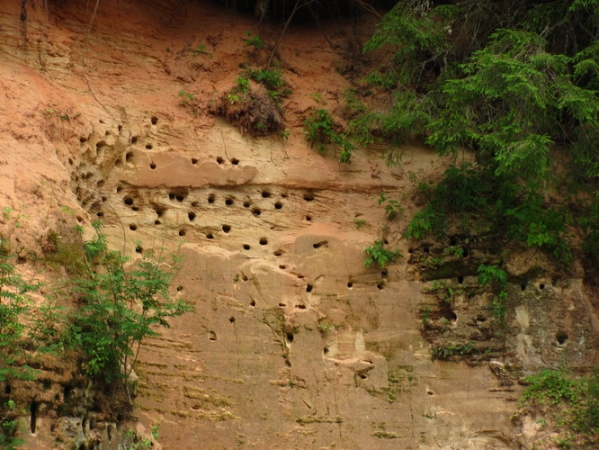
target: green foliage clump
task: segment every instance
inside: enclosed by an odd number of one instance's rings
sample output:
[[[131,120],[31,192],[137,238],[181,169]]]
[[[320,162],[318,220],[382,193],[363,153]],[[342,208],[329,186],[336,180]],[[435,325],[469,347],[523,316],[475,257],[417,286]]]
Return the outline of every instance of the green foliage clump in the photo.
[[[527,377],[525,381],[528,385],[521,398],[519,416],[532,411],[536,415],[544,413],[553,425],[565,441],[575,441],[582,448],[595,448],[599,441],[599,371],[595,368],[588,376],[575,378],[562,370],[558,371],[546,369],[538,373]]]
[[[569,378],[565,372],[551,370],[545,369],[538,374],[529,376],[524,380],[529,384],[521,400],[522,403],[535,399],[541,403],[547,402],[556,405],[563,401],[578,401],[577,383]]]
[[[306,134],[306,140],[313,146],[314,144],[321,153],[325,151],[325,144],[337,144],[341,149],[339,161],[343,163],[351,163],[351,156],[354,146],[350,143],[345,134],[337,131],[338,127],[328,112],[323,109],[318,109],[313,111],[311,115],[304,121],[304,127]]]
[[[449,360],[453,356],[457,355],[462,356],[474,354],[480,351],[470,342],[467,343],[455,343],[447,345],[441,346],[434,346],[431,351],[433,360]]]
[[[179,99],[182,106],[186,106],[193,103],[195,99],[194,95],[192,93],[188,92],[185,90],[180,90],[178,94]]]
[[[293,92],[287,86],[287,84],[283,78],[283,74],[280,70],[272,69],[258,69],[250,68],[248,73],[250,78],[255,81],[262,84],[266,89],[270,97],[279,105],[280,98],[286,98]]]
[[[22,353],[23,340],[26,329],[21,317],[28,309],[26,294],[37,288],[37,285],[27,283],[20,275],[15,272],[14,267],[9,260],[10,256],[5,251],[0,238],[0,381],[5,381],[13,379],[22,380],[30,380],[35,379],[35,373],[30,367],[17,361],[18,356]],[[16,404],[10,397],[7,401],[0,399],[0,447],[11,450],[23,444],[23,440],[17,437],[19,425],[17,418],[18,413]]]
[[[10,378],[25,379],[34,379],[32,369],[27,366],[18,365],[15,360],[19,354],[26,329],[21,317],[28,309],[28,301],[25,294],[36,289],[38,285],[26,282],[20,275],[16,273],[14,267],[10,262],[10,256],[3,252],[0,247],[0,381],[4,381]]]
[[[366,79],[372,84],[378,85],[388,89],[400,84],[404,85],[417,82],[426,65],[432,66],[445,56],[451,45],[450,37],[452,21],[459,12],[459,8],[449,5],[444,5],[430,10],[423,2],[418,6],[412,2],[399,2],[390,12],[386,14],[377,26],[376,31],[364,47],[365,52],[369,52],[377,50],[384,46],[390,46],[396,50],[393,60],[393,64],[382,70],[378,70],[370,74]],[[429,60],[423,64],[421,60],[423,55],[429,55]]]
[[[245,76],[241,75],[237,77],[237,89],[239,92],[244,94],[248,92],[250,88],[249,81]]]
[[[5,405],[0,405],[0,448],[7,450],[15,450],[26,442],[22,439],[17,437],[19,423],[16,417],[17,413],[17,404],[12,400],[8,400]]]
[[[481,286],[490,285],[496,287],[499,291],[496,299],[493,300],[493,314],[499,321],[502,326],[505,324],[505,317],[507,310],[507,301],[508,297],[507,288],[507,273],[502,269],[494,265],[487,265],[481,264],[478,268],[478,281]]]
[[[251,69],[250,67],[249,72],[250,77],[255,81],[261,83],[270,91],[276,92],[284,86],[284,82],[282,76],[282,72],[278,70],[256,69]]]
[[[391,263],[402,257],[402,254],[400,250],[392,251],[384,248],[385,243],[382,239],[374,242],[372,246],[366,248],[364,252],[367,256],[364,261],[364,266],[369,267],[375,262],[381,269],[385,268],[387,264]]]
[[[247,37],[244,41],[247,46],[252,46],[256,49],[260,49],[264,47],[264,43],[260,37],[256,35],[254,35],[249,29],[246,33]]]
[[[385,192],[381,192],[379,197],[378,204],[380,205],[385,204],[385,216],[390,220],[392,220],[403,213],[404,209],[397,200],[390,198],[386,196]]]
[[[525,242],[529,247],[537,247],[545,250],[563,264],[569,264],[573,258],[569,238],[567,212],[564,208],[548,207],[542,195],[534,190],[520,190],[516,179],[505,175],[493,176],[492,167],[465,163],[459,166],[450,165],[439,184],[430,188],[425,184],[421,193],[427,203],[423,209],[415,213],[408,226],[406,238],[422,239],[430,235],[445,238],[450,224],[458,228],[459,232],[468,235],[505,235],[506,231],[509,238]]]

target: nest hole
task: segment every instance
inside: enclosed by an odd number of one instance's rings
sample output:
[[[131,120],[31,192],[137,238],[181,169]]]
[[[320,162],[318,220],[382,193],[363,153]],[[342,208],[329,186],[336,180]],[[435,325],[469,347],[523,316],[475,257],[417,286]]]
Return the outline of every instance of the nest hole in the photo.
[[[563,331],[559,331],[556,335],[556,341],[557,341],[559,345],[564,345],[568,339],[568,335],[567,333]]]

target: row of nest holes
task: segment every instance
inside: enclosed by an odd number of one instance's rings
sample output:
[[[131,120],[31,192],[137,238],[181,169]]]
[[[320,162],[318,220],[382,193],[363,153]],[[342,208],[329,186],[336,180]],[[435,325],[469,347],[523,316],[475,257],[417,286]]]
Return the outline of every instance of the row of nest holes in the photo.
[[[186,197],[184,194],[172,192],[169,195],[169,200],[175,200],[182,203]],[[123,197],[123,203],[128,206],[134,206],[134,198],[130,196]],[[225,199],[225,205],[230,206],[234,206],[235,200],[232,196]],[[216,194],[210,194],[207,198],[207,202],[210,204],[214,204],[216,200]],[[279,210],[283,208],[283,204],[280,200],[274,203],[274,208]],[[261,210],[258,208],[253,208],[252,213],[258,218],[261,214]],[[250,208],[251,202],[247,199],[242,205],[246,208]],[[199,202],[195,201],[191,203],[191,207],[199,207]],[[160,209],[156,211],[160,217],[164,211],[164,209]],[[270,197],[270,194],[264,195],[268,193],[263,192],[261,197],[266,198]],[[287,194],[282,194],[285,199]],[[306,195],[313,199],[314,198],[307,194]],[[312,201],[311,199],[306,201]],[[309,220],[311,220],[310,216]]]
[[[128,206],[134,211],[139,211],[139,207],[135,205],[135,201],[133,197],[129,196],[123,197],[123,203]],[[174,193],[169,193],[169,199],[183,202],[186,195]],[[158,207],[154,209],[158,217],[162,216],[167,209]],[[256,217],[260,217],[262,210],[256,207],[251,210],[253,215]],[[195,212],[191,211],[187,213],[189,221],[194,221],[197,216]],[[216,201],[216,197],[214,194],[210,194],[207,199],[208,203],[212,204]],[[280,200],[273,204],[275,209],[279,210],[283,208],[283,204]],[[232,206],[234,203],[234,199],[230,197],[224,200],[227,206]],[[247,208],[251,207],[251,202],[246,200],[242,205]],[[312,201],[314,197],[310,194],[305,194],[304,198],[308,197],[308,201]],[[311,222],[312,220],[312,216],[308,215],[304,217],[306,221]],[[193,207],[199,207],[199,202],[195,201],[190,205]],[[104,217],[104,212],[100,211],[96,213],[98,217]],[[262,197],[266,198],[270,196],[270,194],[262,193]],[[155,223],[157,225],[161,224],[161,220],[156,220]],[[101,199],[106,202],[106,196]],[[287,197],[284,193],[282,197]],[[121,189],[117,188],[117,192]]]
[[[232,158],[230,161],[232,165],[238,165],[241,161],[236,158]],[[156,170],[157,166],[156,162],[151,162],[149,166],[151,170]],[[218,165],[224,164],[225,160],[223,158],[219,157],[218,156],[217,161]],[[192,157],[191,161],[192,165],[196,165],[200,161],[197,159]],[[153,148],[152,144],[146,144],[146,149],[150,150]],[[116,165],[120,165],[120,160],[117,160]],[[129,155],[129,153],[126,154]]]
[[[559,345],[564,345],[568,339],[568,334],[564,331],[558,331],[556,334],[556,340]],[[286,332],[285,337],[288,344],[294,341],[294,334],[291,332]],[[210,331],[208,334],[210,341],[215,342],[217,339],[216,333],[214,331]],[[32,434],[35,430],[33,423],[33,419],[34,415],[33,410],[33,404],[36,403],[36,412],[37,410],[37,403],[32,401]],[[234,324],[236,320],[232,315],[229,319],[230,324]],[[301,304],[295,306],[300,309],[304,309],[307,307],[305,305]],[[323,351],[325,355],[330,351],[326,346]],[[285,307],[286,305],[280,302],[279,307]],[[255,301],[252,300],[251,306],[255,306]],[[454,313],[453,321],[457,320],[457,315],[456,317]],[[426,392],[430,395],[432,395],[432,392]]]
[[[182,203],[187,197],[187,193],[173,191],[168,194],[170,200],[175,200]],[[315,197],[313,193],[308,192],[303,194],[303,199],[308,202],[314,201]],[[207,196],[207,202],[210,204],[214,204],[216,200],[216,195],[212,193]],[[234,204],[235,198],[233,197],[228,197],[224,200],[226,205],[231,206]],[[272,193],[269,191],[261,191],[261,198],[268,198],[272,197]],[[127,196],[123,199],[126,205],[133,205],[133,197]],[[242,205],[247,208],[251,206],[251,202],[247,199]],[[200,203],[196,201],[191,203],[192,207],[198,207]],[[118,194],[122,191],[122,186],[117,186],[116,191]],[[281,198],[286,198],[289,196],[285,193],[281,194]],[[276,208],[280,210],[280,207]]]
[[[463,284],[464,280],[464,276],[461,276],[461,275],[457,277],[457,280],[458,284]],[[527,284],[525,283],[521,283],[520,285],[521,291],[525,291],[527,286]],[[544,283],[540,283],[538,287],[539,287],[539,290],[544,290],[546,286]]]

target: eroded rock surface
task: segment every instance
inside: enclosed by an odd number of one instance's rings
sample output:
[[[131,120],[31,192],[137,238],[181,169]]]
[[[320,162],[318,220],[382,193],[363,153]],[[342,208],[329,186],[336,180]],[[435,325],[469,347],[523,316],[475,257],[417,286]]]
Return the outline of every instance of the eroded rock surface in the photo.
[[[514,256],[508,265],[511,279],[505,333],[493,326],[492,293],[478,287],[475,271],[482,258],[475,248],[461,258],[446,258],[435,277],[417,256],[443,249],[444,243],[416,244],[402,239],[410,213],[415,210],[410,172],[424,179],[437,176],[448,163],[426,148],[404,147],[401,167],[386,168],[377,149],[355,152],[353,165],[338,164],[334,155],[320,155],[304,142],[303,119],[311,107],[340,110],[342,91],[351,84],[335,68],[346,66],[353,50],[373,28],[368,19],[356,29],[348,23],[326,25],[322,33],[291,27],[282,44],[283,72],[294,92],[283,104],[289,137],[251,138],[209,114],[210,104],[231,88],[249,56],[243,37],[258,26],[253,16],[234,16],[208,2],[126,2],[103,0],[89,34],[90,11],[76,2],[50,4],[47,16],[41,5],[32,6],[25,25],[18,20],[18,5],[0,5],[0,25],[9,38],[0,44],[1,126],[1,201],[21,216],[28,233],[20,233],[13,220],[4,220],[4,230],[11,229],[13,249],[23,257],[40,250],[42,237],[56,227],[57,211],[68,209],[90,235],[90,220],[101,219],[112,246],[131,256],[176,252],[185,258],[173,289],[193,306],[193,313],[173,320],[172,328],[145,343],[136,372],[140,378],[136,412],[145,430],[159,424],[159,440],[165,449],[229,448],[512,449],[519,430],[509,422],[522,388],[515,381],[528,371],[566,364],[583,367],[599,364],[597,313],[584,289],[582,272],[567,279],[553,279],[543,257]],[[390,248],[402,250],[404,258],[385,269],[364,267],[364,249],[378,239],[386,239]],[[475,343],[480,351],[470,363],[432,360],[432,350],[437,344]],[[377,202],[381,191],[403,204],[406,213],[389,222]],[[52,448],[56,432],[42,425],[26,439],[30,448]],[[456,293],[450,303],[438,295],[437,280]],[[277,27],[263,27],[263,40],[276,41]],[[194,108],[181,103],[180,90],[194,94]],[[85,427],[75,419],[62,425],[85,432]],[[114,424],[100,426],[105,445]]]

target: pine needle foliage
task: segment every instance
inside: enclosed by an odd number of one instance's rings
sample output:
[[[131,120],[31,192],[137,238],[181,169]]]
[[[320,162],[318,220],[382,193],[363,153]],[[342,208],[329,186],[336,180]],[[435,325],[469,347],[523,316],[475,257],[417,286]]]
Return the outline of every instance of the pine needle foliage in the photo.
[[[566,180],[568,195],[588,198],[577,221],[586,233],[585,251],[599,256],[599,210],[595,188],[599,183],[599,10],[599,0],[578,0],[558,2],[502,0],[498,2],[459,0],[443,2],[413,0],[400,3],[384,17],[364,49],[369,52],[385,47],[393,52],[393,58],[365,78],[372,87],[392,94],[395,100],[387,110],[365,112],[352,120],[348,130],[358,129],[361,136],[374,136],[400,143],[420,138],[440,153],[457,155],[465,147],[476,152],[476,164],[465,171],[456,167],[448,171],[428,206],[415,216],[408,230],[409,237],[420,238],[432,232],[440,232],[452,222],[454,213],[462,216],[486,210],[494,221],[491,226],[507,225],[511,235],[529,245],[545,248],[566,263],[572,257],[564,238],[574,221],[570,212],[561,207],[547,203],[547,192]],[[556,146],[568,151],[567,166],[556,168],[553,152]],[[462,181],[478,179],[482,184],[464,183],[449,191],[444,186],[455,182],[452,175],[462,174]],[[443,192],[450,192],[444,203],[433,204]],[[582,191],[591,189],[590,195],[577,195]],[[484,203],[473,208],[467,202]]]

